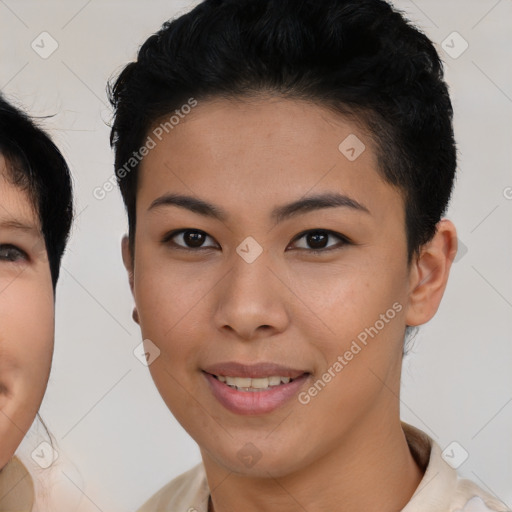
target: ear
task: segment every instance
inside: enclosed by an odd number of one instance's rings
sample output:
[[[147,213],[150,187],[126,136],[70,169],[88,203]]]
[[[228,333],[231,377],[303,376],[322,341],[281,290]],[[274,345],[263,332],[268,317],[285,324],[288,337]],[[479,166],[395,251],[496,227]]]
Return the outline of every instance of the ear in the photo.
[[[134,287],[134,272],[133,259],[130,248],[128,235],[124,235],[122,239],[121,246],[123,263],[128,274],[130,288],[133,295]]]
[[[406,325],[415,326],[423,324],[429,321],[437,311],[446,287],[451,266],[457,252],[457,236],[456,229],[453,223],[447,219],[443,219],[436,225],[436,233],[431,241],[424,245],[421,249],[420,255],[411,263],[409,292],[409,296],[406,315]]]
[[[129,237],[125,234],[122,239],[121,247],[122,251],[122,256],[123,262],[128,274],[130,288],[133,296],[134,288],[134,269],[133,256],[130,249],[129,241]],[[133,320],[139,325],[139,320],[137,308],[135,306],[132,315]]]

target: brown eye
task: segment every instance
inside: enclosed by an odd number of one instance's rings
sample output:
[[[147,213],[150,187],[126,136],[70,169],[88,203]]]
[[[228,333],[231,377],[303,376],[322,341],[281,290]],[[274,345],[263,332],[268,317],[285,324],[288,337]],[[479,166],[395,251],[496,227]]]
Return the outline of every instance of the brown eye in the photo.
[[[187,231],[183,233],[183,239],[185,243],[189,246],[194,247],[199,247],[203,244],[206,237],[204,233],[192,231]]]
[[[211,237],[204,232],[199,230],[186,229],[184,230],[174,231],[165,236],[163,242],[166,243],[171,243],[179,248],[188,249],[208,249],[216,246],[214,245],[203,245],[207,239]]]
[[[310,251],[326,252],[332,249],[340,248],[351,243],[347,237],[329,230],[320,230],[310,230],[302,233],[296,237],[294,241],[297,246],[297,241],[304,240],[305,244],[299,245],[298,248]],[[332,239],[337,239],[339,243],[329,243]]]
[[[329,234],[322,232],[314,232],[306,235],[306,239],[307,243],[311,248],[316,249],[325,248],[329,238]]]

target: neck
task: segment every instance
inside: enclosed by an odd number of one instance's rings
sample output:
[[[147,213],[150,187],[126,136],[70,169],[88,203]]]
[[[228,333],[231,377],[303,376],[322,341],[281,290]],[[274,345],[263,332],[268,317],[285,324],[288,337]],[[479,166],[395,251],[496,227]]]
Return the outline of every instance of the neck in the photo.
[[[260,478],[249,477],[227,471],[203,452],[203,460],[212,495],[211,512],[224,512],[232,510],[286,512],[294,512],[298,509],[311,511],[326,510],[341,510],[345,512],[374,511],[383,512],[401,510],[405,506],[420,483],[423,474],[411,454],[397,413],[394,422],[384,422],[381,417],[367,418],[363,426],[359,424],[344,436],[342,443],[310,465],[285,476],[277,478],[272,477]]]

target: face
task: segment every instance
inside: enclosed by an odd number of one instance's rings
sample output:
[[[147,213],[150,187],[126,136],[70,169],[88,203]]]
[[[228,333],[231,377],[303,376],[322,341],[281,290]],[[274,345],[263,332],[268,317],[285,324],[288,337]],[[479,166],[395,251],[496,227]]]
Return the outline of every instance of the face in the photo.
[[[358,438],[370,434],[376,425],[396,421],[403,338],[406,325],[414,325],[413,291],[422,272],[407,266],[404,204],[399,191],[383,181],[377,171],[376,153],[367,134],[358,126],[316,105],[299,101],[263,98],[249,101],[211,100],[200,104],[156,145],[141,163],[136,206],[137,221],[133,268],[125,239],[123,247],[125,263],[130,273],[136,308],[155,384],[170,410],[199,445],[204,458],[228,470],[254,475],[286,475],[340,450],[358,446]]]
[[[8,181],[4,157],[0,156],[0,441],[0,468],[4,467],[12,456],[35,417],[43,397],[49,374],[53,349],[54,325],[54,308],[53,291],[50,270],[39,220],[26,193]]]

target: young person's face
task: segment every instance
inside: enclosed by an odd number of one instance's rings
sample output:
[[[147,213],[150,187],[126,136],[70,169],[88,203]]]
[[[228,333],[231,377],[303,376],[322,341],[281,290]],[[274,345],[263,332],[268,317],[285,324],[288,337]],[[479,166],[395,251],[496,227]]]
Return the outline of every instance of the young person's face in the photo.
[[[21,189],[11,184],[8,178],[4,157],[0,154],[0,470],[9,461],[35,417],[43,397],[49,374],[53,349],[54,329],[54,298],[50,270],[40,223],[27,194]]]
[[[141,163],[136,204],[137,221],[133,269],[126,238],[122,246],[125,263],[130,272],[138,319],[149,354],[150,371],[162,397],[180,423],[198,443],[204,456],[228,470],[263,476],[288,474],[342,448],[357,454],[362,436],[370,443],[376,425],[385,430],[399,419],[398,398],[405,325],[423,324],[435,313],[447,281],[448,257],[454,257],[454,228],[444,220],[427,256],[408,268],[404,204],[400,192],[382,180],[370,138],[357,126],[316,105],[291,100],[263,99],[251,102],[210,101],[202,103],[158,142]],[[271,214],[275,208],[323,194],[343,195],[340,206],[320,208],[293,208],[276,220]],[[269,381],[234,381],[238,386],[273,386],[267,391],[234,390],[212,375],[224,377],[291,377],[297,379],[275,387]],[[214,218],[206,207],[185,208],[169,201],[170,194],[183,195],[207,202],[224,215],[222,220]],[[356,159],[360,146],[354,146],[354,135],[367,147]],[[338,147],[349,136],[348,143],[345,156]]]

